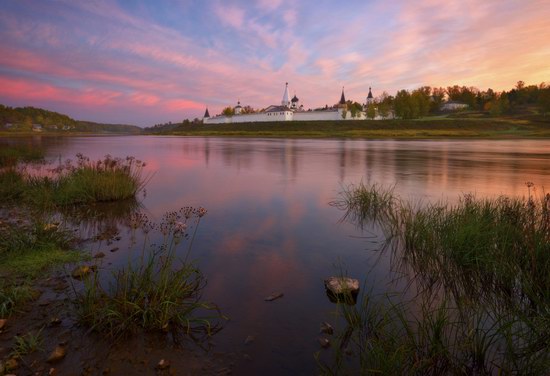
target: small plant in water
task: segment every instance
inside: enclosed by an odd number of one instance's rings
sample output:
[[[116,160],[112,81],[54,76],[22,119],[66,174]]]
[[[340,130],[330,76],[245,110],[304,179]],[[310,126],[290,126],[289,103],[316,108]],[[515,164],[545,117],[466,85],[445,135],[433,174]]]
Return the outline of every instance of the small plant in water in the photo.
[[[42,332],[43,328],[42,328],[35,333],[29,332],[27,334],[20,336],[14,336],[14,344],[12,354],[15,356],[20,357],[25,355],[30,354],[36,351],[42,350],[41,346],[43,341]]]
[[[183,208],[179,211],[166,213],[160,225],[150,222],[144,214],[133,214],[129,224],[133,231],[141,229],[145,236],[140,258],[135,262],[129,262],[126,268],[112,273],[112,279],[107,288],[102,285],[98,273],[86,280],[83,291],[77,293],[75,302],[80,321],[95,330],[112,337],[124,336],[140,330],[152,330],[172,332],[175,339],[177,333],[182,332],[192,335],[198,333],[211,335],[222,328],[217,322],[222,317],[215,305],[201,301],[201,292],[206,282],[199,269],[187,260],[201,217],[207,212],[203,209]],[[163,243],[157,247],[148,245],[148,234],[153,230],[159,230],[163,237]],[[190,243],[184,259],[177,258],[177,249],[184,239]],[[188,231],[193,228],[192,234]]]

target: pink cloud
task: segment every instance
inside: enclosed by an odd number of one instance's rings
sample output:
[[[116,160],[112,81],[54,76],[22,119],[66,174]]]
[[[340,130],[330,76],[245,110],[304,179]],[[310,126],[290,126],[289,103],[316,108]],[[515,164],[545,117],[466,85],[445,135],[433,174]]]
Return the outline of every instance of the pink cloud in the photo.
[[[230,5],[218,3],[214,8],[214,12],[223,24],[234,28],[240,30],[243,28],[245,18],[245,14],[244,10],[234,5]]]

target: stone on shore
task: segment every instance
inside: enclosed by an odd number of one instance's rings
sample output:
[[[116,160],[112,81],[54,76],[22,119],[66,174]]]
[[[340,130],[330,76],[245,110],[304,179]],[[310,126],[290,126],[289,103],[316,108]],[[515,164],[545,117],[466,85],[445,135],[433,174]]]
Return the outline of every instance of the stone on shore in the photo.
[[[82,279],[89,274],[92,270],[93,269],[88,266],[84,265],[82,265],[77,267],[72,271],[71,275],[73,278],[78,280]]]
[[[48,358],[47,361],[49,363],[53,363],[57,362],[61,360],[65,357],[66,353],[66,349],[65,346],[58,345],[52,352]]]
[[[353,294],[357,294],[359,290],[359,280],[346,277],[330,277],[324,281],[326,289],[335,295],[339,295],[349,293]]]

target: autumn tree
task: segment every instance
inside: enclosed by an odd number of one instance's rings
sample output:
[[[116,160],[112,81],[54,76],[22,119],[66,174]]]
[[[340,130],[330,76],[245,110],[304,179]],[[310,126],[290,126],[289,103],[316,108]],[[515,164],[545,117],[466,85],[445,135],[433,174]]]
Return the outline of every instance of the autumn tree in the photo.
[[[384,91],[376,100],[378,108],[378,113],[382,118],[386,118],[389,117],[392,107],[393,109],[394,103],[394,98]]]
[[[543,88],[545,89],[540,90],[537,103],[540,113],[544,116],[546,116],[549,112],[550,114],[550,88]]]
[[[411,96],[411,100],[412,118],[419,118],[427,115],[430,109],[430,91],[429,87],[425,87],[414,90]]]
[[[243,114],[252,114],[258,112],[250,106],[249,105],[245,105],[247,106],[242,107],[241,112]]]
[[[352,118],[356,118],[359,115],[363,108],[361,104],[357,102],[349,101],[347,101],[346,104],[348,111],[350,111],[351,115]]]
[[[405,119],[409,119],[413,118],[414,109],[412,107],[411,94],[405,90],[401,90],[397,92],[394,102],[394,108],[396,116]]]
[[[25,130],[27,131],[32,130],[32,118],[28,116],[26,116],[23,120],[20,125],[21,130]]]
[[[366,114],[367,118],[373,120],[375,119],[376,115],[376,106],[374,103],[370,103],[367,105]]]
[[[490,108],[489,110],[491,115],[496,116],[500,115],[505,114],[510,110],[510,102],[508,98],[508,94],[506,92],[502,92],[490,102]]]
[[[435,113],[439,111],[443,102],[445,98],[446,93],[445,89],[440,87],[441,88],[433,88],[431,92],[431,97],[432,99],[430,103],[430,111],[431,113]]]
[[[233,107],[227,106],[229,107],[225,107],[222,111],[222,115],[230,117],[234,115],[234,111]]]

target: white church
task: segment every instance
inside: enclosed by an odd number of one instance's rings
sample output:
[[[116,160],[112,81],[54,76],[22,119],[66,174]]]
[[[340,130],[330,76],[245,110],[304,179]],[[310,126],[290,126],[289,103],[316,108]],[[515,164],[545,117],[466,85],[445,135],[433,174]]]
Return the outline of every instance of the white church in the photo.
[[[280,105],[271,105],[260,112],[243,114],[239,101],[234,109],[234,115],[231,116],[221,115],[210,117],[207,107],[202,121],[206,124],[215,124],[234,123],[257,122],[292,121],[312,121],[335,120],[363,120],[367,119],[366,112],[366,107],[373,102],[374,99],[370,88],[363,110],[355,112],[355,117],[353,117],[351,112],[347,108],[344,89],[342,91],[340,101],[334,106],[316,110],[304,110],[303,105],[299,105],[299,100],[295,95],[290,99],[288,87],[288,83],[286,83],[284,93]],[[375,120],[382,119],[377,113]]]

